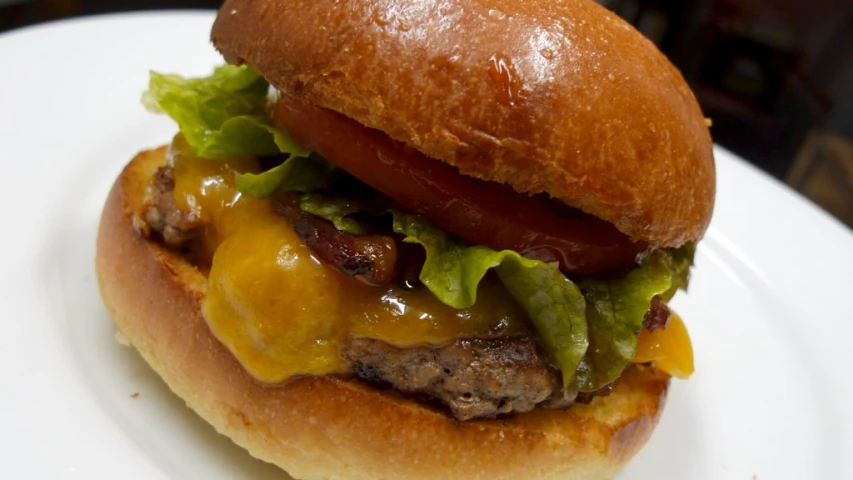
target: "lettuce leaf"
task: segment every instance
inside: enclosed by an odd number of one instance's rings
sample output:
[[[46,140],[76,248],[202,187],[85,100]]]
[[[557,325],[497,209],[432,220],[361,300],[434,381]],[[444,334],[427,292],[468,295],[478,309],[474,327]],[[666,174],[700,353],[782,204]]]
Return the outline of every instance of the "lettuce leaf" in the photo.
[[[283,153],[296,157],[308,157],[309,151],[295,143],[289,135],[275,127],[265,111],[268,83],[250,67],[225,65],[216,68],[210,77],[186,78],[176,75],[150,72],[149,89],[143,94],[142,103],[150,110],[157,113],[165,113],[178,123],[180,130],[197,156],[209,158],[249,155],[268,156]]]
[[[638,335],[653,297],[669,291],[673,284],[668,252],[657,251],[649,255],[640,266],[622,278],[610,280],[585,279],[578,281],[586,299],[586,317],[589,328],[589,348],[579,366],[573,384],[580,391],[594,391],[614,381],[622,372],[635,353]]]
[[[327,186],[330,175],[335,167],[323,158],[316,155],[312,155],[308,157],[298,156],[291,156],[278,166],[258,174],[247,173],[243,174],[237,173],[235,179],[237,188],[242,194],[255,198],[266,198],[276,193],[287,191],[309,192]]]
[[[578,287],[560,272],[557,263],[549,264],[524,258],[516,255],[507,255],[496,271],[499,277],[507,289],[525,310],[536,328],[544,345],[555,360],[561,372],[564,386],[569,385],[584,355],[588,351],[589,337],[588,322],[585,314],[586,302]]]
[[[663,301],[669,301],[679,289],[686,291],[689,283],[690,273],[690,269],[693,265],[695,252],[695,244],[691,242],[679,248],[669,250],[665,259],[672,273],[672,285],[669,290],[661,295]]]
[[[476,302],[477,286],[488,270],[500,265],[506,255],[519,255],[512,251],[498,252],[483,246],[467,246],[453,240],[443,231],[434,227],[425,219],[419,215],[393,210],[393,232],[406,236],[403,241],[422,245],[426,252],[426,260],[420,274],[420,281],[443,303],[458,309],[470,307]]]
[[[357,221],[346,216],[361,211],[362,208],[360,204],[351,200],[340,198],[329,198],[321,195],[313,194],[305,194],[300,196],[299,203],[301,210],[310,214],[323,218],[332,222],[338,230],[353,234],[360,235],[365,233],[364,227]]]

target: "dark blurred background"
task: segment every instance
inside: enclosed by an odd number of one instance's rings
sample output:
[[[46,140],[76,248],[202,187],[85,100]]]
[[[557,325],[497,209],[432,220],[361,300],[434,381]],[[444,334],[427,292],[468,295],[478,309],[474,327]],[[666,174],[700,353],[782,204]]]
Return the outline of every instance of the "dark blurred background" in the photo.
[[[853,227],[853,0],[598,0],[627,20],[658,45],[684,75],[696,94],[706,116],[713,120],[712,134],[715,141],[798,190]],[[216,8],[219,0],[0,0],[0,31],[49,20],[106,12],[174,8]]]

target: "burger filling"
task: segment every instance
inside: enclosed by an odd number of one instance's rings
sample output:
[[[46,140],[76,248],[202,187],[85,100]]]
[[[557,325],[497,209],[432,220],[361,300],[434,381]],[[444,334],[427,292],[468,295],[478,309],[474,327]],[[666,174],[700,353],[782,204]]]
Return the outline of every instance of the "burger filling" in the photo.
[[[180,251],[210,278],[203,311],[212,332],[256,379],[273,385],[300,375],[350,375],[445,407],[458,419],[489,417],[541,407],[560,408],[607,393],[620,374],[633,363],[651,363],[677,376],[688,376],[692,370],[692,353],[685,329],[666,304],[678,288],[686,287],[693,248],[661,249],[631,241],[607,223],[581,213],[543,195],[527,196],[500,185],[473,179],[342,116],[269,91],[269,85],[250,68],[224,66],[207,78],[190,79],[154,73],[144,101],[151,109],[168,113],[182,130],[171,143],[166,164],[153,176],[141,217],[157,240]]]

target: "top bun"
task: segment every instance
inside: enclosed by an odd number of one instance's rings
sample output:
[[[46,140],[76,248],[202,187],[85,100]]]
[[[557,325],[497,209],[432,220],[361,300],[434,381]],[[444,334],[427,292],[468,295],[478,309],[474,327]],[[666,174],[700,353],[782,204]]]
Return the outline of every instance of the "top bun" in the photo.
[[[715,178],[711,139],[700,108],[682,77],[655,46],[625,22],[591,0],[371,0],[226,0],[212,30],[212,41],[229,63],[248,63],[278,89],[382,131],[429,156],[458,167],[462,174],[508,184],[523,194],[545,192],[567,204],[610,222],[631,238],[660,246],[678,246],[701,238],[712,216]]]

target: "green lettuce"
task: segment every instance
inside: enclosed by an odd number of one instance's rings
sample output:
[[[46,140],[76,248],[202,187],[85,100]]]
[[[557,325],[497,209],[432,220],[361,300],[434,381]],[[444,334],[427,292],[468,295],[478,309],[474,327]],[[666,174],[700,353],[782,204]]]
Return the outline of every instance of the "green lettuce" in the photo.
[[[578,282],[586,300],[586,317],[589,328],[589,347],[576,372],[574,386],[580,391],[594,391],[614,381],[633,357],[636,350],[638,334],[653,297],[667,292],[673,284],[673,276],[669,265],[667,253],[658,251],[651,254],[635,269],[622,278],[610,280],[584,279]]]
[[[309,151],[300,146],[286,133],[276,128],[265,111],[265,107],[269,84],[250,67],[225,65],[216,68],[210,76],[198,78],[186,78],[176,75],[150,72],[149,88],[143,95],[142,102],[152,112],[165,113],[178,123],[181,132],[197,156],[208,158],[218,158],[248,155],[269,156],[284,153],[296,157],[308,157]]]
[[[327,161],[296,143],[287,132],[277,129],[265,111],[269,86],[265,79],[248,66],[225,65],[216,68],[210,76],[198,78],[186,78],[176,75],[150,72],[149,88],[143,95],[143,103],[150,111],[167,114],[174,120],[196,156],[212,159],[239,156],[262,156],[285,155],[285,160],[278,166],[259,174],[236,174],[236,182],[239,192],[252,197],[264,198],[282,191],[310,191],[324,186],[333,167]]]
[[[299,206],[301,210],[314,215],[328,220],[332,222],[338,230],[353,234],[359,235],[365,233],[363,226],[357,221],[348,217],[348,215],[361,211],[362,207],[359,203],[351,200],[340,198],[329,198],[324,196],[313,194],[304,194],[300,196]]]
[[[309,157],[297,156],[291,156],[279,165],[261,173],[257,174],[248,173],[244,174],[237,173],[235,178],[237,188],[242,194],[255,198],[266,198],[276,193],[290,191],[309,192],[327,186],[330,174],[334,169],[333,165],[321,157],[313,154]]]
[[[507,255],[496,271],[503,284],[524,309],[532,321],[542,341],[559,366],[564,386],[569,384],[589,346],[589,332],[587,319],[585,315],[585,300],[578,287],[560,272],[557,263],[548,264],[523,258],[516,255]]]
[[[672,284],[668,291],[661,294],[661,298],[665,301],[669,301],[679,289],[686,291],[689,283],[690,273],[690,269],[693,265],[695,252],[695,244],[691,242],[679,248],[668,250],[669,255],[664,258],[672,274]]]

